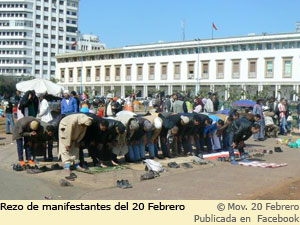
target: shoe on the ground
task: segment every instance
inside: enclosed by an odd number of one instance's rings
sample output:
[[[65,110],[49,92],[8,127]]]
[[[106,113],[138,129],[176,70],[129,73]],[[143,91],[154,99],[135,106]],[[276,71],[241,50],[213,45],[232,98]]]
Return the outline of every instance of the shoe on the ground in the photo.
[[[60,182],[60,186],[64,187],[73,186],[72,184],[67,181],[63,179],[61,179]]]
[[[141,181],[145,180],[154,179],[156,177],[160,176],[158,172],[151,170],[149,171],[145,174],[141,175],[140,179]]]
[[[25,171],[29,174],[35,174],[42,173],[42,171],[38,169],[34,169],[36,168],[32,169],[28,169]]]
[[[270,149],[269,154],[273,154],[273,151],[271,150]]]
[[[32,160],[28,160],[28,164],[31,166],[35,166],[35,162]]]
[[[168,162],[168,167],[173,168],[180,168],[180,164],[179,166],[176,162],[170,162],[169,164]]]
[[[24,167],[19,164],[13,164],[13,170],[18,171],[23,171],[24,169]]]
[[[274,147],[274,151],[277,152],[283,152],[281,148],[279,147]]]
[[[132,186],[129,182],[128,180],[124,180],[123,183],[123,187],[124,189],[131,188],[132,188]]]
[[[43,166],[38,169],[42,172],[47,172],[53,170],[51,169],[46,166]]]
[[[193,168],[193,166],[189,163],[182,163],[181,165],[185,168]]]
[[[160,159],[164,159],[164,157],[162,156],[157,155],[156,158]]]
[[[151,160],[154,160],[155,157],[150,157]]]
[[[57,164],[52,165],[51,168],[53,170],[62,170],[65,168],[63,167],[56,163]]]
[[[263,154],[266,154],[267,152],[267,150],[263,150]]]
[[[239,165],[237,161],[235,160],[231,160],[231,164],[234,165]]]

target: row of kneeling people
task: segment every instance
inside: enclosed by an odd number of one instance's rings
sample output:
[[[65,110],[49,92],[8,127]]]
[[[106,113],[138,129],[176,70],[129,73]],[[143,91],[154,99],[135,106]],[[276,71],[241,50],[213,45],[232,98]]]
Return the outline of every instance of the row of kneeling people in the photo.
[[[253,120],[246,117],[236,118],[218,114],[211,115],[195,113],[183,113],[175,114],[166,112],[160,113],[155,112],[144,115],[138,115],[123,113],[116,117],[110,118],[102,118],[90,113],[78,113],[66,115],[60,115],[48,123],[42,122],[33,117],[25,117],[17,121],[15,130],[13,136],[13,140],[16,140],[19,160],[21,165],[25,165],[24,156],[23,156],[25,148],[26,159],[29,164],[34,165],[37,156],[44,156],[44,160],[53,161],[53,155],[52,150],[54,141],[58,141],[58,156],[63,162],[67,170],[74,163],[77,169],[83,169],[87,166],[84,160],[84,149],[88,149],[89,156],[92,158],[94,166],[99,166],[106,167],[104,162],[109,161],[117,166],[119,156],[125,156],[126,162],[138,162],[149,157],[150,159],[191,155],[201,156],[203,153],[208,152],[225,150],[230,152],[231,159],[234,163],[234,149],[237,148],[240,152],[243,160],[245,159],[244,148],[244,142],[253,134],[259,132],[259,116],[254,116]]]

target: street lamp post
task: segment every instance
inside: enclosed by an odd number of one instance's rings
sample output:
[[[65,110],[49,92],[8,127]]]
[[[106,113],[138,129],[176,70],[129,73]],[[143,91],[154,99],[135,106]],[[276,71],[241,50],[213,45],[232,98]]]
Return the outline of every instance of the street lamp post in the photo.
[[[198,41],[198,46],[197,48],[198,52],[197,67],[197,75],[196,90],[196,94],[197,96],[200,90],[200,39],[195,39],[195,41]]]

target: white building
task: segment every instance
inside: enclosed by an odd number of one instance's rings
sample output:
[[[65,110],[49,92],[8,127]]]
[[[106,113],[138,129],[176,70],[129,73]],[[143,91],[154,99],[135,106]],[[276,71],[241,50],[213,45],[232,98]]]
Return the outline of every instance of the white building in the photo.
[[[72,50],[72,43],[76,42],[78,23],[78,8],[79,0],[0,0],[0,75],[19,76],[26,75],[46,78],[55,77],[56,62],[55,55],[59,53],[67,52]]]
[[[95,35],[86,34],[82,34],[79,39],[77,45],[78,43],[78,50],[81,51],[101,50],[106,49],[105,44],[101,43],[100,42],[99,37]]]
[[[257,35],[251,35],[243,37],[219,38],[221,39],[152,44],[122,47],[123,48],[61,54],[57,56],[57,77],[61,84],[72,90],[80,91],[80,87],[92,94],[99,95],[105,95],[111,91],[118,96],[124,96],[131,90],[144,96],[148,95],[159,90],[169,94],[176,92],[187,91],[195,93],[197,81],[199,76],[200,91],[212,91],[217,92],[226,99],[230,96],[228,87],[237,91],[244,90],[248,93],[256,93],[266,89],[271,96],[293,98],[299,93],[300,77],[300,33],[285,33],[287,34]]]

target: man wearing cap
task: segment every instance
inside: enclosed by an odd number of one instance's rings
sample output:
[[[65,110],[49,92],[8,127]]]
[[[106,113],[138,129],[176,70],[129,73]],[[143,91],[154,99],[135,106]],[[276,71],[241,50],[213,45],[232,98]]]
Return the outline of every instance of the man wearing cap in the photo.
[[[39,133],[40,129],[40,123],[36,118],[32,117],[23,117],[17,121],[14,132],[13,133],[13,140],[16,140],[18,153],[18,158],[21,166],[25,166],[24,158],[23,155],[23,151],[24,147],[25,147],[26,157],[27,162],[28,160],[29,165],[34,165],[34,162],[32,161],[31,148],[28,144],[27,144],[30,138],[35,136]],[[25,142],[25,146],[24,145]]]
[[[142,117],[147,121],[150,121],[148,122],[144,123],[146,134],[146,139],[150,157],[150,159],[154,159],[155,156],[159,158],[158,156],[158,152],[156,151],[155,150],[155,144],[157,141],[157,139],[162,129],[162,120],[159,116],[158,118],[158,114],[155,113],[147,116]]]
[[[71,163],[75,163],[77,169],[82,169],[78,163],[79,157],[79,144],[84,137],[88,126],[92,125],[92,118],[91,118],[84,114],[73,114],[65,117],[60,121],[59,128],[59,153],[65,166],[66,171],[70,172]]]
[[[64,97],[61,103],[61,114],[69,114],[78,112],[78,108],[76,99],[72,97],[70,97],[69,90],[64,90]]]

